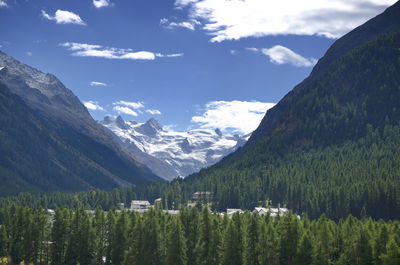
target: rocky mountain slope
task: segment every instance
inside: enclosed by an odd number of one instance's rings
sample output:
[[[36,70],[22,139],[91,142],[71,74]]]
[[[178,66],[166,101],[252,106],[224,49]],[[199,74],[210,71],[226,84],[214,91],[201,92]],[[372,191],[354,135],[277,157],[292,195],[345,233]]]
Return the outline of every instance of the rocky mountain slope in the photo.
[[[184,177],[198,171],[203,168],[213,165],[225,156],[234,151],[245,143],[249,135],[241,137],[237,135],[233,136],[229,135],[223,135],[220,130],[201,129],[191,130],[187,132],[180,132],[165,128],[152,118],[145,123],[138,123],[134,121],[125,121],[119,115],[114,121],[108,116],[100,123],[111,130],[120,140],[123,146],[143,163],[149,167],[154,173],[163,178],[169,180],[179,177]]]
[[[1,189],[7,193],[29,190],[74,190],[98,188],[109,189],[123,185],[132,185],[160,179],[123,149],[107,130],[93,120],[87,110],[75,95],[68,89],[53,75],[43,73],[18,61],[0,51],[0,77],[1,95],[0,106],[2,110],[0,121],[0,144],[1,154],[0,167]]]

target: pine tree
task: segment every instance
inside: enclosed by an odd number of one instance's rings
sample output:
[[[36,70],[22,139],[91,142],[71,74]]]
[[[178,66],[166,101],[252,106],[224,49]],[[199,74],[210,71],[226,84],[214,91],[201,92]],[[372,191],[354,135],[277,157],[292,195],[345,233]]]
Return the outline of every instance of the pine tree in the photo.
[[[246,265],[257,265],[259,264],[258,259],[258,255],[257,246],[259,233],[258,224],[258,214],[255,213],[248,217],[248,222],[245,228],[244,246],[243,251],[243,264]]]
[[[328,220],[327,220],[325,215],[322,215],[319,219],[317,223],[317,230],[316,239],[315,237],[316,242],[313,249],[313,262],[316,264],[329,264],[331,259],[330,254],[332,250],[332,248],[331,244],[333,236],[328,224]]]
[[[309,231],[308,231],[303,234],[297,254],[296,259],[296,264],[301,265],[310,265],[312,264],[313,244],[312,246],[311,236]]]
[[[174,218],[172,224],[171,229],[168,234],[168,242],[166,262],[167,265],[187,265],[187,258],[186,254],[187,250],[186,245],[186,240],[184,237],[182,228],[181,223],[179,218]]]
[[[125,211],[122,211],[119,215],[116,222],[115,229],[114,233],[113,234],[114,237],[113,242],[114,242],[112,247],[111,256],[112,263],[116,265],[120,265],[123,261],[128,242],[127,237],[128,223],[128,219]]]
[[[195,264],[196,262],[195,247],[198,239],[199,213],[196,208],[192,208],[191,210],[183,209],[180,214],[181,223],[184,231],[184,235],[186,239],[187,250],[188,264]]]
[[[91,230],[89,217],[85,211],[83,207],[79,207],[75,212],[71,224],[71,228],[66,254],[66,263],[72,265],[79,263],[81,265],[86,265],[90,264],[93,256],[91,241]]]
[[[68,238],[69,230],[68,231],[69,225],[69,219],[70,219],[68,210],[59,208],[55,212],[53,226],[51,232],[51,242],[52,240],[51,249],[51,264],[65,264],[65,256]]]
[[[4,223],[1,227],[0,225],[0,258],[7,256],[8,252],[8,251],[7,247],[8,243],[6,231],[6,230]]]
[[[211,231],[211,227],[210,214],[207,206],[205,206],[202,211],[202,214],[200,220],[199,232],[199,236],[198,241],[196,245],[196,264],[200,265],[204,265],[211,264],[210,257],[210,249]]]
[[[220,264],[221,260],[222,246],[222,234],[221,230],[222,230],[220,222],[220,216],[216,215],[212,215],[212,220],[211,222],[212,226],[212,230],[210,244],[210,259],[212,264]]]
[[[281,220],[279,224],[280,242],[280,263],[284,265],[288,265],[293,263],[295,257],[297,252],[297,248],[299,237],[299,229],[298,220],[296,216],[292,214],[286,214]]]
[[[15,215],[13,219],[11,230],[10,251],[10,256],[13,262],[17,264],[18,264],[22,261],[24,257],[23,248],[24,247],[23,242],[24,234],[26,229],[25,225],[24,216],[24,212],[25,210],[21,207],[17,207],[16,210]]]
[[[278,240],[278,236],[274,227],[271,222],[266,222],[264,218],[260,226],[260,234],[258,243],[257,247],[258,251],[258,260],[260,265],[278,265],[279,263]]]
[[[222,264],[225,265],[241,265],[242,263],[241,248],[241,231],[237,229],[237,223],[236,225],[233,217],[235,216],[239,219],[239,213],[235,213],[232,218],[228,223],[228,227],[225,231],[223,241],[223,247]]]
[[[105,252],[106,262],[104,262],[108,265],[112,264],[111,256],[114,237],[115,223],[115,215],[113,210],[110,210],[107,215],[106,220],[106,232],[107,230],[106,239],[106,247]]]
[[[99,265],[104,264],[103,257],[105,256],[106,238],[106,222],[104,212],[99,206],[95,211],[95,215],[93,221],[93,230],[95,231],[94,244],[94,252],[93,265]]]
[[[383,265],[396,265],[400,264],[400,248],[398,244],[396,242],[394,238],[392,238],[387,245],[387,250],[385,255],[384,253],[381,257],[381,259],[383,263]]]
[[[46,235],[47,217],[44,213],[44,209],[40,207],[39,209],[35,211],[33,218],[33,225],[32,229],[33,239],[33,261],[38,261],[38,259],[41,264],[44,259],[43,254],[45,250]]]
[[[143,231],[144,229],[143,238],[143,244],[145,247],[142,253],[144,262],[149,265],[157,265],[161,264],[161,252],[160,248],[159,241],[160,230],[157,218],[153,209],[151,209],[145,213],[144,217],[144,222]]]
[[[145,247],[143,243],[144,241],[144,232],[143,221],[139,217],[132,232],[130,242],[130,248],[129,248],[124,260],[123,264],[125,265],[129,265],[133,264],[138,265],[144,265],[146,264],[144,258],[142,254],[144,250]]]
[[[381,265],[382,263],[381,259],[380,258],[381,255],[386,254],[386,246],[389,240],[389,236],[386,224],[382,224],[380,229],[379,234],[375,241],[374,248],[374,263],[377,265]]]
[[[369,236],[368,232],[364,229],[360,229],[359,234],[359,235],[356,246],[358,264],[367,265],[372,265],[373,261],[372,248],[369,242]]]

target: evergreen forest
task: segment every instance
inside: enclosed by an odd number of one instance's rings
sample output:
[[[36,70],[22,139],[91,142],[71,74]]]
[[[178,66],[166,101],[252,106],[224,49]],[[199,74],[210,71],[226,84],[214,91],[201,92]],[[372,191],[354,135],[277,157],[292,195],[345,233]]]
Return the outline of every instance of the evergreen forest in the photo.
[[[340,264],[364,265],[369,264],[395,265],[400,263],[400,223],[396,221],[385,222],[364,218],[360,219],[350,216],[337,222],[327,219],[325,215],[311,221],[306,215],[300,219],[297,215],[290,213],[273,218],[269,215],[262,216],[248,211],[242,214],[235,213],[232,218],[216,213],[211,213],[206,206],[200,212],[197,208],[188,209],[183,208],[178,215],[172,215],[152,208],[142,215],[133,211],[117,211],[113,209],[105,213],[99,206],[94,212],[88,212],[82,205],[74,209],[59,208],[50,217],[41,207],[34,211],[30,208],[12,206],[3,211],[4,221],[0,228],[0,264],[68,264],[72,265],[107,264],[130,264],[161,265],[202,264],[206,265],[219,264],[233,265],[248,264],[278,264],[287,265]]]

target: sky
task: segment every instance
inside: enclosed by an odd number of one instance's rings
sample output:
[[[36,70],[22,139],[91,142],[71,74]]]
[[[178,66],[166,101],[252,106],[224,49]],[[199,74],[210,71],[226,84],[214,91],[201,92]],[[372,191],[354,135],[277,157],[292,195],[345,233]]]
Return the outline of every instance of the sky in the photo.
[[[54,74],[80,98],[95,120],[102,120],[104,116],[121,116],[126,120],[143,122],[153,117],[167,127],[181,131],[200,128],[219,128],[225,133],[246,135],[256,128],[268,109],[272,107],[297,84],[307,77],[318,60],[335,40],[380,13],[396,0],[306,0],[302,1],[286,0],[275,1],[267,0],[33,0],[0,0],[0,50],[17,59],[44,72]]]

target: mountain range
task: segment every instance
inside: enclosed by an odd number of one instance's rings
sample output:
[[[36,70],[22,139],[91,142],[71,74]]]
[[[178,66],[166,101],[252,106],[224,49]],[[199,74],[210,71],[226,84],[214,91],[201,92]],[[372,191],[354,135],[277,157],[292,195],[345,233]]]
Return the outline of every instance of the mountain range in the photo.
[[[44,190],[77,190],[98,188],[111,189],[122,185],[129,186],[150,181],[159,181],[160,179],[119,145],[109,131],[92,119],[87,110],[75,95],[60,82],[54,75],[43,73],[18,61],[0,51],[0,107],[2,114],[0,118],[0,178],[2,184],[0,188],[3,195],[21,191]]]
[[[241,136],[235,135],[225,135],[218,129],[214,130],[210,129],[195,129],[184,132],[175,131],[161,125],[153,118],[144,123],[140,123],[133,121],[124,121],[120,115],[113,121],[108,115],[100,123],[113,132],[118,138],[123,146],[131,153],[142,163],[149,167],[155,174],[167,180],[171,180],[178,177],[183,177],[196,172],[203,168],[211,166],[246,143],[246,141],[250,135]]]

